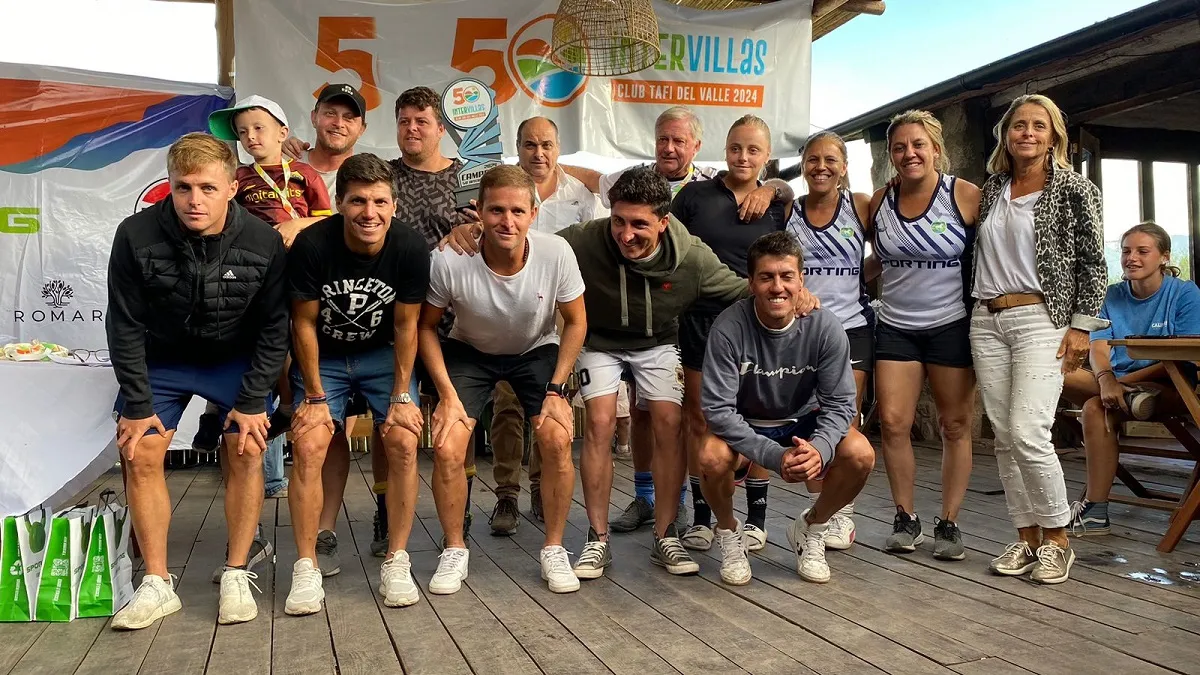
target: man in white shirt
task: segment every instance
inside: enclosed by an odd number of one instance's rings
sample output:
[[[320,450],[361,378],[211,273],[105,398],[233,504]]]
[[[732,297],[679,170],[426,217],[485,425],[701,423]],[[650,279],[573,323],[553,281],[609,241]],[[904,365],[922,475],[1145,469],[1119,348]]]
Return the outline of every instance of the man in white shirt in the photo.
[[[509,383],[534,429],[544,465],[545,540],[541,555],[542,576],[553,593],[578,591],[579,584],[561,541],[574,487],[574,467],[572,463],[573,412],[562,391],[587,334],[583,281],[574,253],[564,239],[529,230],[537,214],[537,186],[520,167],[500,166],[487,171],[480,185],[479,212],[484,226],[479,256],[462,256],[451,250],[433,252],[429,292],[420,318],[419,343],[421,356],[441,399],[431,421],[435,454],[433,482],[434,498],[446,542],[438,567],[428,587],[432,594],[454,594],[467,577],[469,554],[462,531],[467,490],[464,461],[474,426],[499,381]],[[437,327],[446,309],[453,309],[455,323],[445,343],[439,342]],[[556,309],[563,317],[562,344],[555,326]]]
[[[571,225],[607,215],[607,211],[599,202],[599,198],[581,182],[563,171],[558,163],[560,151],[558,128],[552,120],[544,117],[533,117],[522,121],[517,130],[518,164],[533,180],[537,188],[536,196],[537,212],[531,227],[535,231],[551,234]],[[519,521],[517,498],[520,492],[520,475],[524,449],[524,415],[516,396],[507,384],[502,383],[496,388],[491,428],[493,452],[493,475],[497,500],[490,522],[493,534],[510,535],[516,532]],[[540,456],[535,444],[530,453],[529,469],[531,516],[541,521],[544,517],[540,489],[541,467]]]

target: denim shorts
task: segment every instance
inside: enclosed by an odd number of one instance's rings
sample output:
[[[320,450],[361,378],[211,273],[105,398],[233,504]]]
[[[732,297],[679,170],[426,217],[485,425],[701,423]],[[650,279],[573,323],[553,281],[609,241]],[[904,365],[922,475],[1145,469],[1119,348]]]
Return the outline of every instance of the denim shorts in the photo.
[[[153,410],[167,431],[176,430],[185,410],[193,396],[198,396],[215,405],[222,425],[240,393],[243,376],[251,369],[249,359],[235,359],[224,363],[208,364],[151,361],[147,363],[148,378],[152,394]],[[114,407],[114,413],[121,415],[125,402],[123,396],[118,394]],[[235,424],[224,432],[233,434],[238,430]],[[271,410],[270,400],[272,396],[268,395],[266,409]],[[152,427],[146,434],[157,434]]]
[[[774,441],[783,447],[789,448],[793,445],[792,438],[794,437],[806,440],[810,439],[815,431],[817,420],[817,412],[808,414],[793,422],[778,426],[756,426],[751,423],[751,428],[759,435]],[[823,479],[832,461],[823,465],[819,474],[813,479]]]
[[[344,356],[327,356],[319,359],[319,375],[331,416],[337,426],[342,428],[347,417],[347,406],[352,393],[365,401],[372,414],[375,426],[381,425],[386,419],[395,378],[394,349],[391,345],[360,353]],[[296,402],[301,402],[305,395],[304,384],[298,362],[294,361],[289,374]],[[408,389],[414,403],[419,405],[418,380],[415,371],[410,377]]]

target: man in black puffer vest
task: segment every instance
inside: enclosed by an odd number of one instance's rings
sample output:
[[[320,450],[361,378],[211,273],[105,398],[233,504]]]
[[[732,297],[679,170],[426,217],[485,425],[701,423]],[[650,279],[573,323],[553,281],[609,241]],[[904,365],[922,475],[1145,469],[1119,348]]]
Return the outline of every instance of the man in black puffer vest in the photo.
[[[206,134],[191,133],[176,141],[167,152],[171,197],[123,221],[117,228],[109,264],[108,345],[120,391],[115,405],[118,446],[126,463],[128,499],[147,571],[132,600],[112,618],[114,629],[140,629],[182,608],[167,570],[166,543],[171,510],[162,460],[183,412],[193,395],[217,404],[225,421],[228,468],[225,508],[229,536],[226,566],[222,577],[218,621],[223,624],[249,621],[257,615],[257,605],[249,590],[251,574],[245,568],[263,502],[262,456],[267,433],[266,399],[282,367],[288,345],[285,249],[279,233],[234,203],[236,158],[230,147]]]

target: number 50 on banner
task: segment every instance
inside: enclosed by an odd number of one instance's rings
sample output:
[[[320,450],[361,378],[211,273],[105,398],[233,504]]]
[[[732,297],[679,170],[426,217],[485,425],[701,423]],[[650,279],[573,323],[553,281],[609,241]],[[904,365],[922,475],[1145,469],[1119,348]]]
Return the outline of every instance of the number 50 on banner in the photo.
[[[380,93],[376,85],[375,68],[375,57],[371,52],[360,49],[343,49],[341,44],[343,40],[368,40],[377,38],[375,17],[319,17],[315,64],[333,74],[343,69],[354,72],[360,77],[361,85],[358,89],[366,102],[368,111],[377,108],[381,102]],[[315,89],[313,94],[315,98],[328,82]]]

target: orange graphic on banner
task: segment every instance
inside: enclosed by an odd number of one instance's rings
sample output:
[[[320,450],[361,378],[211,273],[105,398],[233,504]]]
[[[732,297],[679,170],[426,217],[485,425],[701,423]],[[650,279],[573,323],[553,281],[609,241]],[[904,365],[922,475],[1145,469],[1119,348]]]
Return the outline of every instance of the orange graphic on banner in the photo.
[[[684,105],[695,106],[699,105],[760,108],[764,105],[764,85],[756,85],[671,81],[658,81],[652,82],[617,78],[612,79],[612,101],[617,102],[642,103],[669,105]]]
[[[141,121],[147,108],[172,98],[173,94],[49,81],[5,79],[5,87],[0,93],[0,165],[18,164],[59,148],[75,137],[101,130],[121,122]]]

